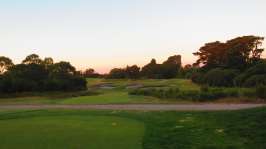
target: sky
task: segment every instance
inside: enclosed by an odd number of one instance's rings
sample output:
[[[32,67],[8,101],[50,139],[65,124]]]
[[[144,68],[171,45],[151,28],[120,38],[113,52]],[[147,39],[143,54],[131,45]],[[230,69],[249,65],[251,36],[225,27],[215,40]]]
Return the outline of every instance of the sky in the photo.
[[[167,57],[172,55],[181,54],[183,64],[193,63],[196,59],[192,53],[198,50],[205,43],[219,40],[223,41],[240,36],[249,35],[266,36],[266,0],[0,0],[0,54],[9,57],[16,63],[20,63],[28,54],[36,53],[42,57],[53,57],[55,61],[69,61],[78,69],[94,68],[98,72],[103,73],[107,72],[114,67],[124,67],[128,65],[138,64],[140,66],[147,64],[153,57],[159,63],[167,59]],[[266,57],[265,52],[262,56]]]

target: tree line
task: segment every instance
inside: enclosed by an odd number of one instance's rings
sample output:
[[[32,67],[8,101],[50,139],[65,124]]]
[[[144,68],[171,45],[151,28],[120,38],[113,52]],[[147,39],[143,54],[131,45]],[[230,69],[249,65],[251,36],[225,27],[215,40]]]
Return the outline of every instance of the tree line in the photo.
[[[182,66],[181,55],[177,55],[171,56],[159,65],[154,58],[142,68],[136,65],[128,66],[124,68],[113,68],[108,74],[104,75],[95,72],[94,69],[88,69],[83,72],[77,70],[68,62],[63,61],[55,63],[52,58],[47,58],[41,59],[37,54],[31,54],[24,59],[21,64],[13,64],[12,60],[7,57],[0,56],[0,92],[13,92],[36,91],[56,91],[79,90],[86,89],[86,77],[101,77],[111,79],[118,79],[122,78],[135,79],[143,78],[154,79],[166,79],[179,77],[184,78],[190,78],[194,83],[203,84],[211,86],[223,86],[230,87],[235,86],[252,87],[260,85],[266,85],[266,60],[261,58],[261,55],[264,50],[262,45],[264,38],[257,36],[242,36],[223,42],[218,41],[207,43],[204,46],[200,47],[198,51],[192,54],[198,57],[197,61],[194,64]]]
[[[159,79],[166,79],[178,77],[177,76],[181,68],[181,55],[173,55],[175,56],[171,56],[165,61],[161,64],[156,63],[156,59],[152,59],[150,63],[147,64],[141,68],[136,65],[130,66],[125,67],[127,68],[116,68],[112,69],[108,75],[106,76],[107,78],[116,79],[121,78],[136,79],[140,78]]]
[[[31,54],[24,59],[21,64],[13,64],[12,60],[7,57],[1,56],[0,59],[0,92],[7,93],[21,92],[44,91],[66,91],[81,90],[86,89],[86,79],[80,76],[77,72],[74,66],[73,66],[68,62],[63,61],[55,63],[52,58],[45,58],[42,60],[39,56],[35,54]]]
[[[207,43],[204,46],[200,47],[198,51],[192,54],[198,57],[195,63],[182,66],[181,63],[181,56],[179,55],[170,56],[168,59],[161,64],[157,64],[155,59],[153,59],[147,64],[141,68],[136,65],[130,66],[125,67],[127,68],[116,68],[112,69],[106,77],[109,78],[127,78],[131,79],[146,78],[156,79],[183,78],[187,78],[192,80],[193,82],[204,85],[212,86],[233,87],[233,86],[248,87],[254,87],[260,85],[266,85],[266,60],[261,58],[264,48],[262,48],[262,44],[264,39],[263,37],[255,36],[242,36],[223,42],[218,41]]]

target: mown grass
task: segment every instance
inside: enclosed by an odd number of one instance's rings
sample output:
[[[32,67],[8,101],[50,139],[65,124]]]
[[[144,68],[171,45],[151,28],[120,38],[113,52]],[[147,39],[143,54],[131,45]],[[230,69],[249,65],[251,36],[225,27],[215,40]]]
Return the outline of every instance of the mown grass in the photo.
[[[18,148],[25,149],[38,148],[40,149],[69,148],[84,149],[82,148],[99,149],[119,148],[136,149],[179,149],[177,148],[187,149],[266,149],[266,144],[265,140],[266,136],[266,108],[258,108],[247,110],[238,111],[194,112],[149,112],[141,111],[137,112],[115,111],[60,110],[44,110],[22,111],[4,111],[0,112],[0,148]]]
[[[135,103],[159,103],[164,102],[160,100],[160,99],[152,97],[140,96],[128,95],[128,93],[124,91],[110,90],[104,90],[106,91],[101,91],[102,93],[95,95],[84,96],[64,97],[63,98],[47,96],[28,96],[24,97],[8,98],[0,98],[0,104],[113,104],[120,103],[118,104]],[[62,94],[64,93],[60,93],[58,94]]]
[[[144,131],[144,124],[135,120],[113,116],[109,116],[81,115],[77,113],[73,115],[68,115],[61,112],[58,116],[56,113],[50,114],[52,113],[41,111],[43,112],[31,112],[20,115],[22,113],[12,114],[5,114],[10,115],[0,120],[0,148],[38,149],[60,149],[58,148],[71,149],[87,148],[94,149],[107,149],[111,147],[118,149],[141,149],[142,145],[141,144],[142,138]],[[40,114],[40,116],[32,115],[33,114]],[[18,116],[15,119],[14,116]]]
[[[87,96],[70,98],[60,101],[59,104],[113,104],[117,103],[121,104],[132,103],[160,103],[160,100],[157,98],[152,97],[140,96],[128,95],[128,93],[124,91],[105,91],[101,94],[96,96]]]

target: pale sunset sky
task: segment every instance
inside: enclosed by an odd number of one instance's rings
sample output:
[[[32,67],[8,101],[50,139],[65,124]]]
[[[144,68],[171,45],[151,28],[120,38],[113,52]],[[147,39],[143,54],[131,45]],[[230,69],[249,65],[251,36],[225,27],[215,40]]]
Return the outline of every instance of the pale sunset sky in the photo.
[[[200,48],[204,43],[218,40],[223,41],[239,36],[250,35],[266,36],[266,0],[0,0],[0,55],[10,57],[15,63],[19,63],[29,54],[35,53],[43,57],[52,57],[56,61],[64,60],[69,61],[78,69],[93,68],[97,71],[103,73],[107,72],[114,67],[123,67],[127,65],[138,64],[140,67],[149,62],[152,58],[156,58],[157,62],[161,62],[171,55],[180,54],[182,55],[183,64],[192,63],[197,59],[191,54]]]

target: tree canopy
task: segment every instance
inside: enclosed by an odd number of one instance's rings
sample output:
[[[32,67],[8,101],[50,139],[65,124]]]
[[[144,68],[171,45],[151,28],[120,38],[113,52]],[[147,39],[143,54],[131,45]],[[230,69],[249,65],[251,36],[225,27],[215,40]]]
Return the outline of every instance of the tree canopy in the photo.
[[[197,51],[199,52],[192,53],[196,56],[198,56],[198,59],[195,64],[197,65],[201,65],[205,68],[209,69],[217,67],[239,69],[243,70],[244,69],[251,65],[254,65],[259,60],[261,55],[264,50],[261,46],[264,39],[263,37],[255,36],[241,36],[243,37],[238,37],[227,41],[227,42],[223,43],[219,41],[208,43],[207,43],[202,47]]]
[[[13,65],[12,61],[9,58],[3,57],[0,58],[1,70],[6,70],[6,72],[0,76],[0,92],[7,93],[17,92],[40,91],[60,91],[77,90],[81,90],[86,89],[86,80],[78,75],[77,75],[75,67],[68,62],[63,62],[53,63],[53,58],[45,58],[43,61],[37,54],[33,54],[28,56],[23,60],[22,64]]]
[[[1,56],[0,57],[0,74],[2,74],[14,65],[11,59],[7,57]]]
[[[151,78],[173,78],[177,77],[178,74],[180,70],[181,66],[181,55],[173,55],[175,56],[171,56],[165,61],[161,64],[157,64],[155,59],[152,59],[151,62],[146,65],[142,68],[141,73],[144,76],[142,77]]]
[[[28,56],[21,62],[24,64],[41,64],[42,62],[42,61],[38,55],[36,54],[32,54]]]
[[[123,78],[136,79],[141,77],[146,78],[161,79],[176,78],[181,68],[181,56],[179,55],[173,55],[175,56],[170,56],[168,59],[161,64],[157,64],[155,59],[152,59],[151,62],[141,68],[136,65],[128,66],[125,68],[116,68],[112,69],[107,77],[110,78]]]
[[[197,72],[191,75],[192,81],[203,84],[207,84],[213,86],[232,86],[236,85],[239,86],[252,87],[256,86],[260,84],[266,85],[265,60],[261,59],[261,55],[264,50],[262,47],[263,37],[255,36],[242,36],[229,40],[224,43],[219,41],[207,43],[198,50],[200,51],[194,53],[195,56],[198,56],[198,59],[194,65],[195,66],[200,66]]]

